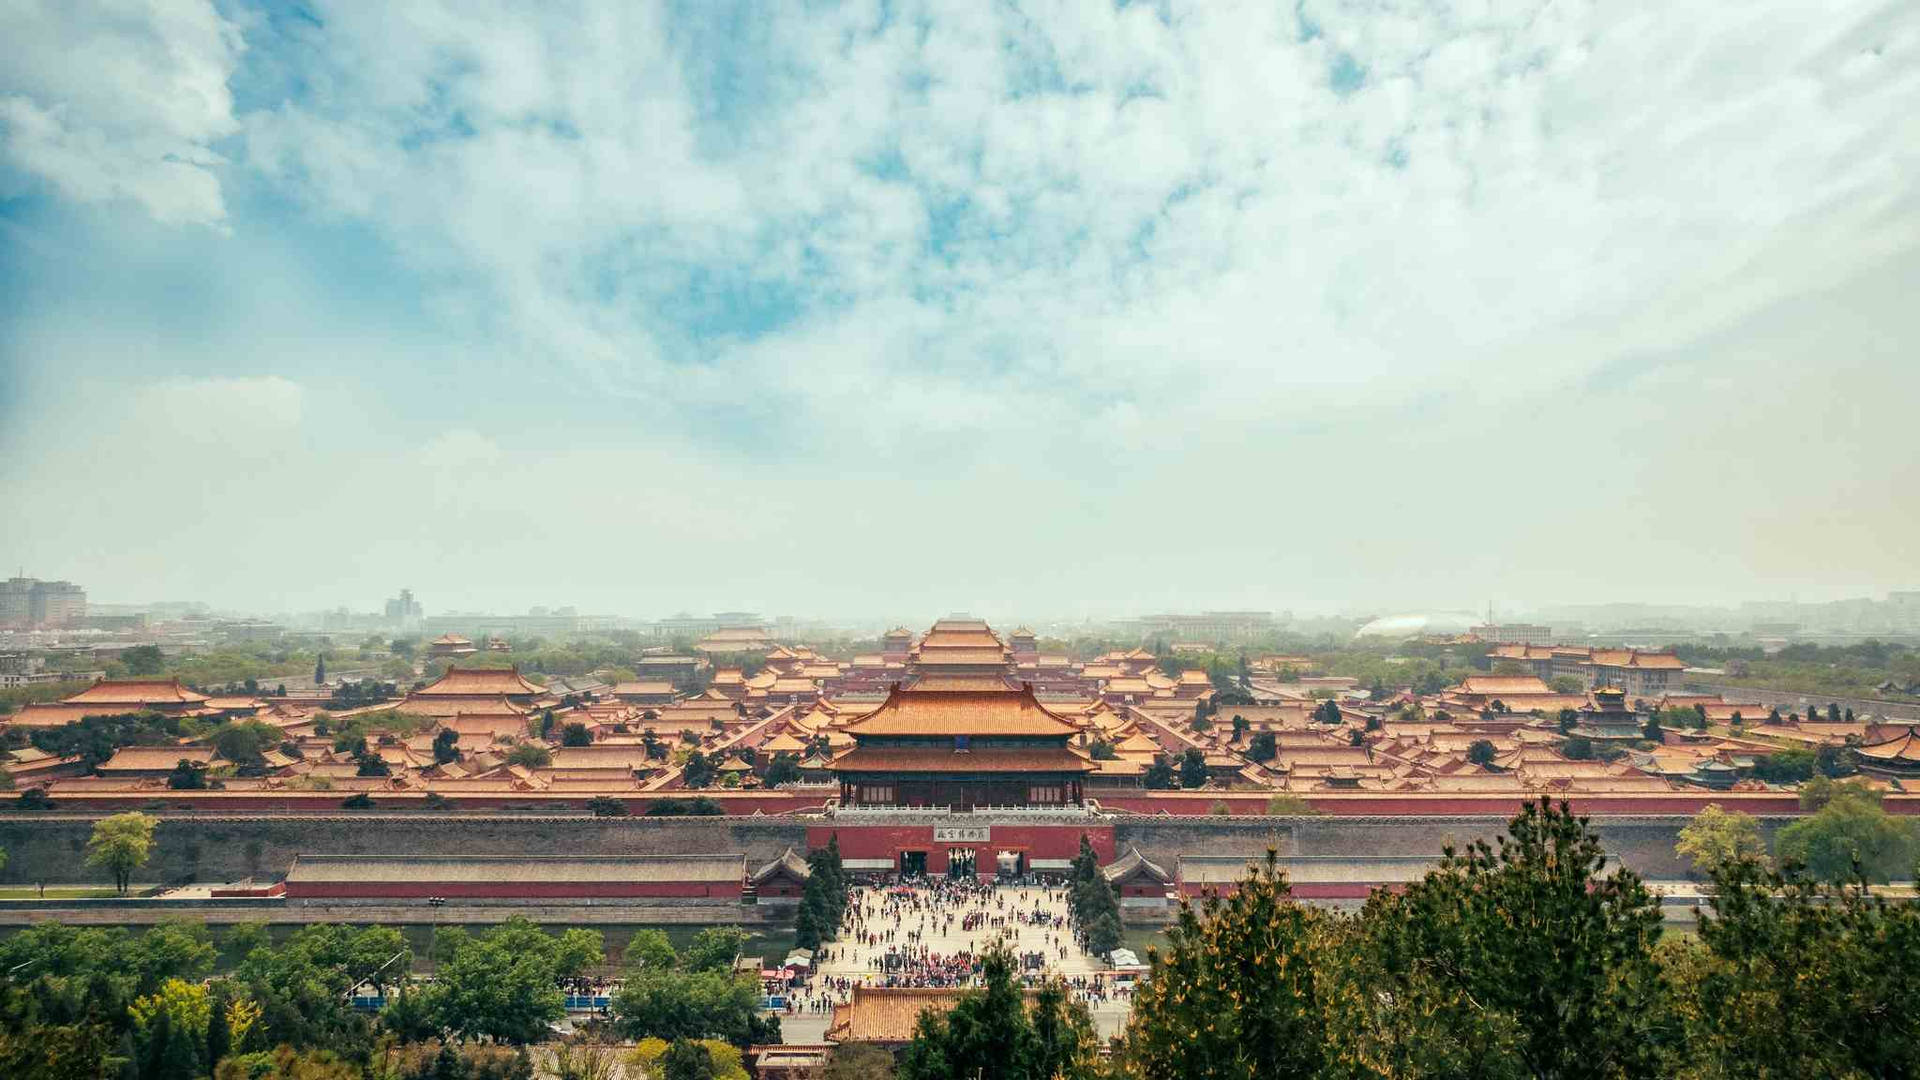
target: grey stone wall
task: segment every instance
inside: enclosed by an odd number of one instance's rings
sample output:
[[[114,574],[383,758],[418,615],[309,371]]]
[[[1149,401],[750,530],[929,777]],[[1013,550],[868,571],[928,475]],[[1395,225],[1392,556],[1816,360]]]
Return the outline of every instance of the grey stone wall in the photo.
[[[414,815],[370,815],[315,818],[202,818],[164,815],[157,831],[155,859],[135,880],[173,883],[185,881],[218,882],[252,877],[272,880],[284,874],[296,854],[402,854],[575,855],[746,853],[750,869],[776,857],[788,846],[805,847],[805,825],[778,819],[707,818],[625,818],[465,817]],[[0,846],[9,853],[0,881],[12,884],[109,882],[110,876],[84,865],[84,847],[94,819],[65,815],[56,817],[0,816]]]
[[[136,880],[168,882],[278,878],[298,853],[551,855],[688,854],[741,851],[753,869],[791,846],[803,851],[807,825],[800,820],[733,818],[619,819],[402,815],[339,815],[320,818],[162,817],[154,862]],[[1505,818],[1211,817],[1119,817],[1114,823],[1117,852],[1134,847],[1172,871],[1180,853],[1261,855],[1269,846],[1287,855],[1437,855],[1444,844],[1498,836]],[[0,881],[11,884],[105,882],[109,877],[84,865],[84,846],[94,819],[79,815],[35,817],[0,814],[0,844],[9,856]],[[1687,867],[1672,852],[1683,817],[1595,819],[1607,850],[1642,875],[1658,879],[1684,878]],[[1767,835],[1787,819],[1762,819]]]
[[[1492,843],[1504,832],[1506,818],[1497,816],[1433,818],[1308,816],[1272,818],[1214,817],[1120,819],[1115,830],[1116,851],[1122,853],[1133,846],[1172,873],[1179,854],[1238,854],[1256,858],[1270,848],[1280,854],[1310,856],[1409,855],[1438,857],[1447,844],[1459,848],[1479,838]],[[1688,817],[1593,818],[1606,852],[1650,880],[1686,878],[1689,865],[1674,854],[1674,845]],[[1760,827],[1770,841],[1773,830],[1791,819],[1760,819]]]

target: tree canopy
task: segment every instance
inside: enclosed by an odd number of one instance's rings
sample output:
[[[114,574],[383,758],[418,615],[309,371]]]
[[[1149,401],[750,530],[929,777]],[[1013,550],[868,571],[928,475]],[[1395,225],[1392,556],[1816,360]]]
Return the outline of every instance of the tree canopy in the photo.
[[[95,824],[86,848],[88,864],[105,869],[112,875],[117,891],[123,894],[128,890],[132,874],[147,863],[151,855],[154,832],[158,824],[158,819],[138,811],[131,811],[102,819]]]
[[[914,1038],[899,1059],[898,1080],[1078,1080],[1097,1076],[1096,1041],[1090,1016],[1057,979],[1043,984],[1028,998],[1015,978],[1015,960],[1005,949],[994,948],[982,957],[982,987],[963,993],[952,1009],[944,1015],[931,1010],[918,1017]]]

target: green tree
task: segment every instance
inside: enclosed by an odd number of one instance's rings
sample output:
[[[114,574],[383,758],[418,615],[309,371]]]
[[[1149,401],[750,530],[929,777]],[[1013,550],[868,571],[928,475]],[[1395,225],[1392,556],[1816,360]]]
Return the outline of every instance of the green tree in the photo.
[[[678,963],[678,957],[666,934],[660,930],[648,928],[635,932],[624,950],[624,962],[630,969],[656,971],[673,969]]]
[[[264,764],[264,753],[277,745],[280,740],[279,731],[266,724],[252,720],[224,725],[214,732],[211,738],[212,745],[222,759],[235,765],[244,773],[259,770]]]
[[[381,1012],[381,1025],[402,1044],[417,1043],[444,1036],[444,1032],[439,1025],[425,993],[406,982],[402,981]]]
[[[918,1019],[913,1040],[901,1053],[897,1075],[902,1080],[1047,1080],[1094,1076],[1094,1040],[1090,1018],[1057,983],[1041,988],[1030,1007],[1016,978],[1014,958],[1003,949],[993,948],[982,959],[982,988],[962,993],[949,1013],[925,1012]]]
[[[0,1076],[25,1080],[99,1080],[103,1077],[123,1076],[133,1067],[131,1056],[115,1056],[111,1029],[101,1023],[37,1025],[22,1031],[0,1031]]]
[[[1774,783],[1797,783],[1809,780],[1815,775],[1817,757],[1813,751],[1783,750],[1755,757],[1753,776]]]
[[[124,650],[120,655],[118,661],[128,676],[137,677],[159,675],[164,669],[165,657],[158,645],[141,645]]]
[[[624,817],[629,815],[629,808],[624,800],[608,796],[596,796],[588,800],[586,807],[596,817]]]
[[[201,790],[207,787],[204,768],[185,758],[178,760],[175,767],[168,777],[167,785],[170,790]]]
[[[1707,956],[1697,962],[1697,973],[1680,988],[1689,1046],[1699,1076],[1765,1078],[1911,1076],[1920,1057],[1920,981],[1911,976],[1920,966],[1920,908],[1905,902],[1890,903],[1859,886],[1829,887],[1801,877],[1782,877],[1747,859],[1727,864],[1716,874],[1710,912],[1702,913],[1697,931]]]
[[[300,928],[279,947],[258,946],[242,958],[233,976],[261,1009],[259,1043],[270,1046],[285,1044],[297,1050],[322,1049],[363,1060],[372,1039],[372,1020],[352,1007],[350,990],[377,977],[393,981],[411,965],[411,952],[396,930],[379,927],[360,929],[328,924]]]
[[[314,685],[317,687],[324,686],[326,682],[325,654],[321,653],[317,658],[313,678]]]
[[[1189,747],[1180,758],[1179,779],[1181,787],[1191,789],[1204,787],[1208,780],[1208,773],[1203,753],[1199,748]]]
[[[1424,1004],[1473,1049],[1488,1071],[1564,1080],[1658,1076],[1660,1049],[1670,1038],[1659,969],[1653,951],[1662,927],[1658,901],[1631,872],[1621,869],[1603,878],[1604,851],[1585,820],[1543,798],[1514,818],[1497,848],[1477,840],[1461,854],[1448,850],[1440,866],[1400,895],[1376,891],[1362,916],[1381,975],[1375,992]]]
[[[796,783],[802,778],[795,755],[789,753],[776,753],[768,764],[763,779],[767,786],[776,787]]]
[[[1767,849],[1754,818],[1744,813],[1724,810],[1716,804],[1708,804],[1681,830],[1675,847],[1676,855],[1689,861],[1696,873],[1710,877],[1736,861],[1765,858]]]
[[[747,933],[735,927],[712,927],[701,930],[680,956],[680,966],[687,971],[717,971],[730,972],[734,961],[740,954],[748,938]]]
[[[1472,742],[1468,747],[1467,758],[1470,762],[1483,768],[1487,768],[1493,765],[1496,755],[1496,749],[1490,740],[1480,739]]]
[[[146,865],[151,855],[154,831],[159,820],[136,810],[101,819],[95,825],[87,845],[87,864],[105,869],[112,874],[117,891],[123,895],[127,892],[133,872]]]
[[[1118,898],[1111,884],[1101,870],[1097,856],[1087,835],[1083,834],[1070,871],[1068,902],[1076,932],[1089,951],[1102,957],[1121,945],[1122,937]]]
[[[531,769],[545,768],[552,764],[552,755],[547,747],[533,742],[523,742],[513,747],[505,757],[508,764]]]
[[[662,1080],[716,1080],[717,1070],[708,1048],[696,1041],[681,1038],[673,1040],[660,1062]]]
[[[813,889],[806,889],[796,909],[795,926],[795,944],[797,948],[812,950],[818,949],[821,943],[832,936],[824,914],[822,902]]]
[[[1147,769],[1143,778],[1144,787],[1151,790],[1168,790],[1175,786],[1176,780],[1173,768],[1167,761],[1156,759]]]
[[[1264,862],[1256,862],[1231,896],[1207,895],[1198,908],[1184,901],[1176,921],[1167,932],[1167,950],[1150,949],[1151,974],[1136,990],[1131,1018],[1117,1054],[1131,1076],[1143,1078],[1179,1077],[1183,1080],[1253,1080],[1270,1077],[1314,1077],[1324,1067],[1327,1051],[1318,974],[1314,966],[1316,929],[1327,916],[1294,902],[1286,879],[1271,851]]]
[[[760,990],[757,979],[720,971],[690,972],[676,969],[654,970],[644,968],[637,972],[631,971],[622,988],[614,995],[613,1010],[619,1030],[629,1038],[691,1039],[718,1038],[741,1048],[755,1042],[778,1042],[778,1020],[760,1016]]]
[[[1273,760],[1278,754],[1276,737],[1273,732],[1263,731],[1254,735],[1246,750],[1246,755],[1249,760],[1259,763],[1263,763]]]
[[[1839,793],[1812,815],[1784,827],[1777,833],[1777,855],[1782,866],[1799,865],[1820,881],[1841,882],[1860,875],[1870,882],[1885,882],[1913,871],[1916,846],[1914,825],[1888,815],[1875,796],[1863,795],[1853,784],[1830,785]]]
[[[713,783],[717,770],[715,765],[701,750],[694,750],[689,755],[683,767],[683,777],[686,787],[694,789],[708,788]]]
[[[593,741],[592,733],[585,723],[574,721],[565,724],[562,730],[562,746],[567,747],[582,747],[591,745]]]
[[[518,916],[482,934],[458,943],[443,960],[436,949],[436,978],[429,991],[429,1005],[438,1026],[462,1036],[523,1044],[544,1040],[551,1024],[565,1017],[561,980],[575,974],[589,952],[597,954],[598,949],[580,949],[582,955],[569,955],[562,942]]]
[[[461,760],[462,753],[455,745],[459,738],[459,733],[451,729],[442,729],[434,738],[433,753],[436,764],[445,764]]]

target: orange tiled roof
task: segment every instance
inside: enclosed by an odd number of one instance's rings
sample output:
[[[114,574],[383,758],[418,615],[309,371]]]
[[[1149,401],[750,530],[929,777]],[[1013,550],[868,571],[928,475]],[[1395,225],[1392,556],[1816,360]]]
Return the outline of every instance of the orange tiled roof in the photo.
[[[461,696],[527,696],[541,694],[544,689],[522,678],[516,667],[502,669],[449,667],[445,674],[433,683],[415,692],[412,697]]]
[[[920,988],[887,988],[856,985],[849,1002],[835,1006],[825,1038],[831,1042],[892,1044],[911,1041],[919,1015],[929,1011],[942,1015],[952,1010],[962,992],[957,989]]]
[[[922,667],[946,665],[985,666],[1006,664],[1009,660],[1009,655],[1002,647],[955,647],[923,648],[916,655],[916,662]]]
[[[64,703],[127,706],[174,704],[198,704],[208,701],[208,697],[182,686],[178,677],[166,679],[100,680],[90,687],[65,699]]]
[[[210,747],[182,745],[163,747],[122,747],[97,767],[103,772],[171,770],[183,759],[203,766],[209,764],[215,755]]]
[[[675,692],[675,685],[669,680],[641,680],[617,683],[612,689],[612,694],[617,697],[625,695],[650,695],[671,694]]]
[[[833,767],[837,772],[910,772],[1083,773],[1095,771],[1090,763],[1064,747],[1039,747],[1028,749],[1001,747],[984,747],[967,751],[936,747],[857,746],[834,760]]]
[[[972,690],[958,691],[905,689],[895,686],[884,703],[869,714],[850,723],[846,730],[855,735],[947,736],[952,735],[999,736],[1070,736],[1079,729],[1069,720],[1049,710],[1035,699],[1030,686],[1015,690]]]
[[[53,703],[39,703],[24,705],[15,713],[0,717],[0,727],[51,728],[77,722],[86,716],[110,713],[113,709],[97,705],[73,704],[65,702]]]
[[[1535,676],[1469,675],[1463,679],[1459,689],[1461,693],[1475,695],[1542,695],[1554,693],[1543,680]]]
[[[923,676],[912,684],[915,690],[928,691],[1008,691],[1016,688],[1005,676],[996,674],[957,674],[935,673]]]
[[[1860,756],[1879,761],[1897,761],[1916,764],[1920,764],[1920,736],[1912,726],[1890,739],[1858,747],[1856,751]]]

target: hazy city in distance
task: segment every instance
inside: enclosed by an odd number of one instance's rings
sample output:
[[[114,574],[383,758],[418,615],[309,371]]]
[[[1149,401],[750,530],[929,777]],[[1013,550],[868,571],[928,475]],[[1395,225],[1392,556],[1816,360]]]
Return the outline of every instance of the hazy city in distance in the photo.
[[[1920,8],[1911,0],[1149,0],[551,0],[0,0],[0,1080],[1889,1080],[1920,1076]]]

